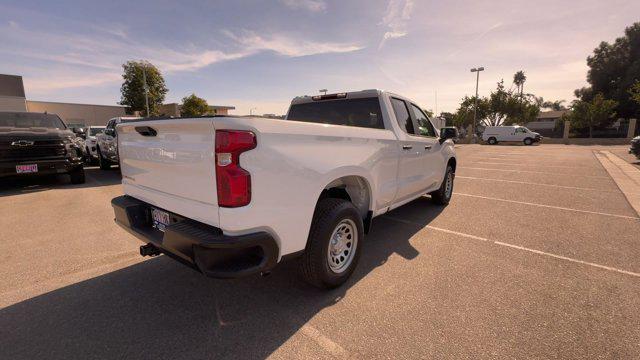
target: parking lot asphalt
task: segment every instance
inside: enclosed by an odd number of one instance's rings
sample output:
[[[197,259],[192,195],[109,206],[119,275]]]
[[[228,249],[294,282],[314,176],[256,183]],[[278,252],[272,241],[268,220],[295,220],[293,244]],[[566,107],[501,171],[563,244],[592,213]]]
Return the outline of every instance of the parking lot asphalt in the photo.
[[[640,350],[640,218],[593,153],[603,149],[619,154],[625,147],[544,145],[531,147],[463,145],[457,148],[459,161],[452,202],[447,208],[434,205],[426,196],[374,220],[372,231],[366,238],[360,263],[352,279],[344,287],[324,293],[305,284],[297,275],[295,261],[280,265],[270,276],[228,280],[211,280],[165,257],[141,258],[138,253],[139,242],[114,224],[109,199],[121,194],[119,172],[88,168],[86,185],[68,185],[66,179],[4,180],[0,181],[0,254],[0,359],[140,358],[173,359],[236,358],[574,358],[638,359]]]

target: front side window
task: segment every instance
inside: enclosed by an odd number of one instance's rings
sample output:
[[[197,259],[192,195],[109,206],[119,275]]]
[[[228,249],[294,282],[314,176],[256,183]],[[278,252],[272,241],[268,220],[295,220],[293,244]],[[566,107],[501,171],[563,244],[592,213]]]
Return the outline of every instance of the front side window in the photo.
[[[434,128],[430,121],[421,109],[415,105],[411,103],[411,108],[415,118],[416,118],[418,126],[418,131],[417,135],[429,137],[436,137],[435,129]]]
[[[414,134],[414,127],[405,102],[402,100],[394,98],[390,98],[396,119],[400,128],[407,132],[409,134]]]
[[[360,127],[380,129],[384,129],[384,125],[382,117],[378,97],[372,97],[370,98],[338,99],[334,100],[323,100],[298,104],[292,104],[286,120],[291,121],[296,121]]]

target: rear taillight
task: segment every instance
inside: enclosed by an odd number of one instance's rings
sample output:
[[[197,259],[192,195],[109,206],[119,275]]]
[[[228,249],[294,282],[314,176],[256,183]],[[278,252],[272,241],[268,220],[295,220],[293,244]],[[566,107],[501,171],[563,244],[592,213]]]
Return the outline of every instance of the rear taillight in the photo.
[[[244,206],[250,203],[251,199],[251,176],[246,170],[240,167],[239,160],[240,154],[256,147],[256,139],[254,133],[249,131],[229,130],[216,130],[215,146],[216,160],[216,173],[218,205],[222,207],[237,207]]]

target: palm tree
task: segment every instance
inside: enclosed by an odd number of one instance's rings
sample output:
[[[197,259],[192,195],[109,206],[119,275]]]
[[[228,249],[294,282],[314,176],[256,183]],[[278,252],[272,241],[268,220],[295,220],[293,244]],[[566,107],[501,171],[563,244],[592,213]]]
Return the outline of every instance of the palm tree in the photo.
[[[526,76],[524,72],[525,71],[520,70],[514,74],[513,81],[513,83],[517,86],[520,97],[521,99],[523,95],[523,86],[526,80]]]

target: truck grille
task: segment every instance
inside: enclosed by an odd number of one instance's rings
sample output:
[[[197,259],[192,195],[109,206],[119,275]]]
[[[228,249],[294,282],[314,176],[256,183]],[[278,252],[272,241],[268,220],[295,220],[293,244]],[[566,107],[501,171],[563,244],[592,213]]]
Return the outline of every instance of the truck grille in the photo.
[[[25,146],[17,146],[11,145],[12,141],[4,141],[0,142],[0,161],[5,161],[45,159],[62,158],[64,157],[66,153],[64,143],[60,140],[36,140],[33,145]]]

